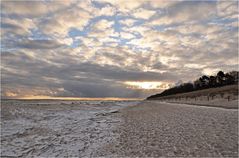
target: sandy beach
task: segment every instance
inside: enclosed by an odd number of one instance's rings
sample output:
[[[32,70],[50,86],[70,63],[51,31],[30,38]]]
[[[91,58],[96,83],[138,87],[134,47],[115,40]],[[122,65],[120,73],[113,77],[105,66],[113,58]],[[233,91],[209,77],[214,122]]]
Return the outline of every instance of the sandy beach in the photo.
[[[122,111],[121,116],[125,122],[118,128],[119,137],[115,142],[105,147],[99,155],[103,156],[142,157],[176,156],[189,157],[238,157],[238,109],[229,109],[210,107],[180,104],[166,103],[162,103],[155,101],[145,101],[136,106],[126,108]]]
[[[130,102],[125,101],[119,102],[102,101],[96,102],[47,101],[3,101],[1,107],[1,156],[4,157],[69,157],[156,157],[164,156],[201,157],[237,157],[238,153],[238,109],[230,109],[181,104],[169,103],[154,101]]]

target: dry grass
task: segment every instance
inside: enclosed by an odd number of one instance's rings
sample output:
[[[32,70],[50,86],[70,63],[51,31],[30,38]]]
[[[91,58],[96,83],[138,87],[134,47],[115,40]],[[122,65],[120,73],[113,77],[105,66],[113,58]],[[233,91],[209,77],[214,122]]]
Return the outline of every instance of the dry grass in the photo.
[[[214,96],[220,95],[222,99],[223,98],[228,99],[228,95],[229,96],[229,100],[231,98],[237,99],[238,97],[238,85],[228,85],[230,86],[226,86],[215,88],[213,88],[201,90],[185,93],[183,93],[172,95],[161,97],[153,98],[149,100],[162,100],[167,99],[184,98],[195,98],[203,96],[207,96],[213,99]]]

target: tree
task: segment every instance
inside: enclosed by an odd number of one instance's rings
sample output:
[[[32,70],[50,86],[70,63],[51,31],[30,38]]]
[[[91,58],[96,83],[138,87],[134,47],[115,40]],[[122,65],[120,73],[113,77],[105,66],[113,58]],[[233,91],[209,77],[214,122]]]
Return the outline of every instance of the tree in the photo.
[[[216,77],[214,76],[210,76],[209,79],[209,87],[216,87]]]
[[[216,79],[218,87],[219,86],[225,85],[224,84],[224,79],[225,75],[224,72],[220,71],[217,73]]]
[[[237,84],[239,77],[239,72],[237,71],[234,71],[227,73],[232,76],[235,84],[236,82]]]
[[[199,79],[195,81],[194,82],[194,89],[196,90],[200,89],[202,84],[200,80]]]
[[[180,93],[184,93],[202,89],[213,87],[218,87],[220,86],[233,84],[238,83],[239,73],[238,71],[234,71],[224,74],[224,72],[223,71],[219,71],[216,76],[209,76],[211,77],[204,75],[199,78],[192,83],[182,83],[168,89],[159,94],[154,95],[149,97],[149,99],[155,98],[158,97],[166,96]]]
[[[208,76],[204,75],[198,79],[200,80],[202,84],[202,88],[205,88],[209,86],[209,82],[210,80]]]
[[[234,83],[234,77],[232,76],[228,73],[225,74],[225,80],[226,78],[225,83],[227,85],[229,85]]]

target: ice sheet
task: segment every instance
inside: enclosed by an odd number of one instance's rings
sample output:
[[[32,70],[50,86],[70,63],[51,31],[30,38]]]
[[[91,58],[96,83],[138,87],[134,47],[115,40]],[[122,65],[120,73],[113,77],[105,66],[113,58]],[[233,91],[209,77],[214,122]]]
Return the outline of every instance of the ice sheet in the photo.
[[[91,101],[45,101],[2,101],[1,118],[2,125],[1,136],[1,143],[2,147],[1,154],[3,156],[22,156],[27,157],[31,156],[56,157],[62,157],[66,156],[71,157],[78,157],[91,156],[102,146],[108,142],[112,141],[118,137],[114,130],[121,122],[120,117],[117,117],[118,111],[124,107],[136,104],[138,102],[132,101]]]

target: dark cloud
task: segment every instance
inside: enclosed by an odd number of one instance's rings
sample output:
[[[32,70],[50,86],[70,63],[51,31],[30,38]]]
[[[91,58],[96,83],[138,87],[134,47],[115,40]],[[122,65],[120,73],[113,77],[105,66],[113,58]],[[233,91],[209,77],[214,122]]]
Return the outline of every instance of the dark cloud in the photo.
[[[2,57],[3,61],[2,66],[2,79],[3,91],[6,87],[11,88],[18,87],[18,85],[25,87],[25,89],[37,87],[44,87],[48,90],[50,88],[57,93],[49,94],[50,95],[56,96],[87,97],[140,97],[145,96],[144,92],[139,90],[129,89],[122,83],[125,81],[155,81],[162,80],[170,81],[177,76],[169,73],[141,72],[143,71],[130,71],[122,69],[122,68],[110,65],[102,65],[85,62],[79,63],[77,64],[70,60],[65,60],[65,65],[60,67],[56,65],[52,65],[50,61],[45,61],[40,58],[29,57],[23,52],[12,53],[8,52],[4,52]],[[64,91],[58,91],[59,88],[64,88]]]
[[[18,41],[20,42],[16,43],[16,47],[28,49],[54,49],[58,48],[62,46],[63,45],[54,40],[24,40],[22,41]]]

